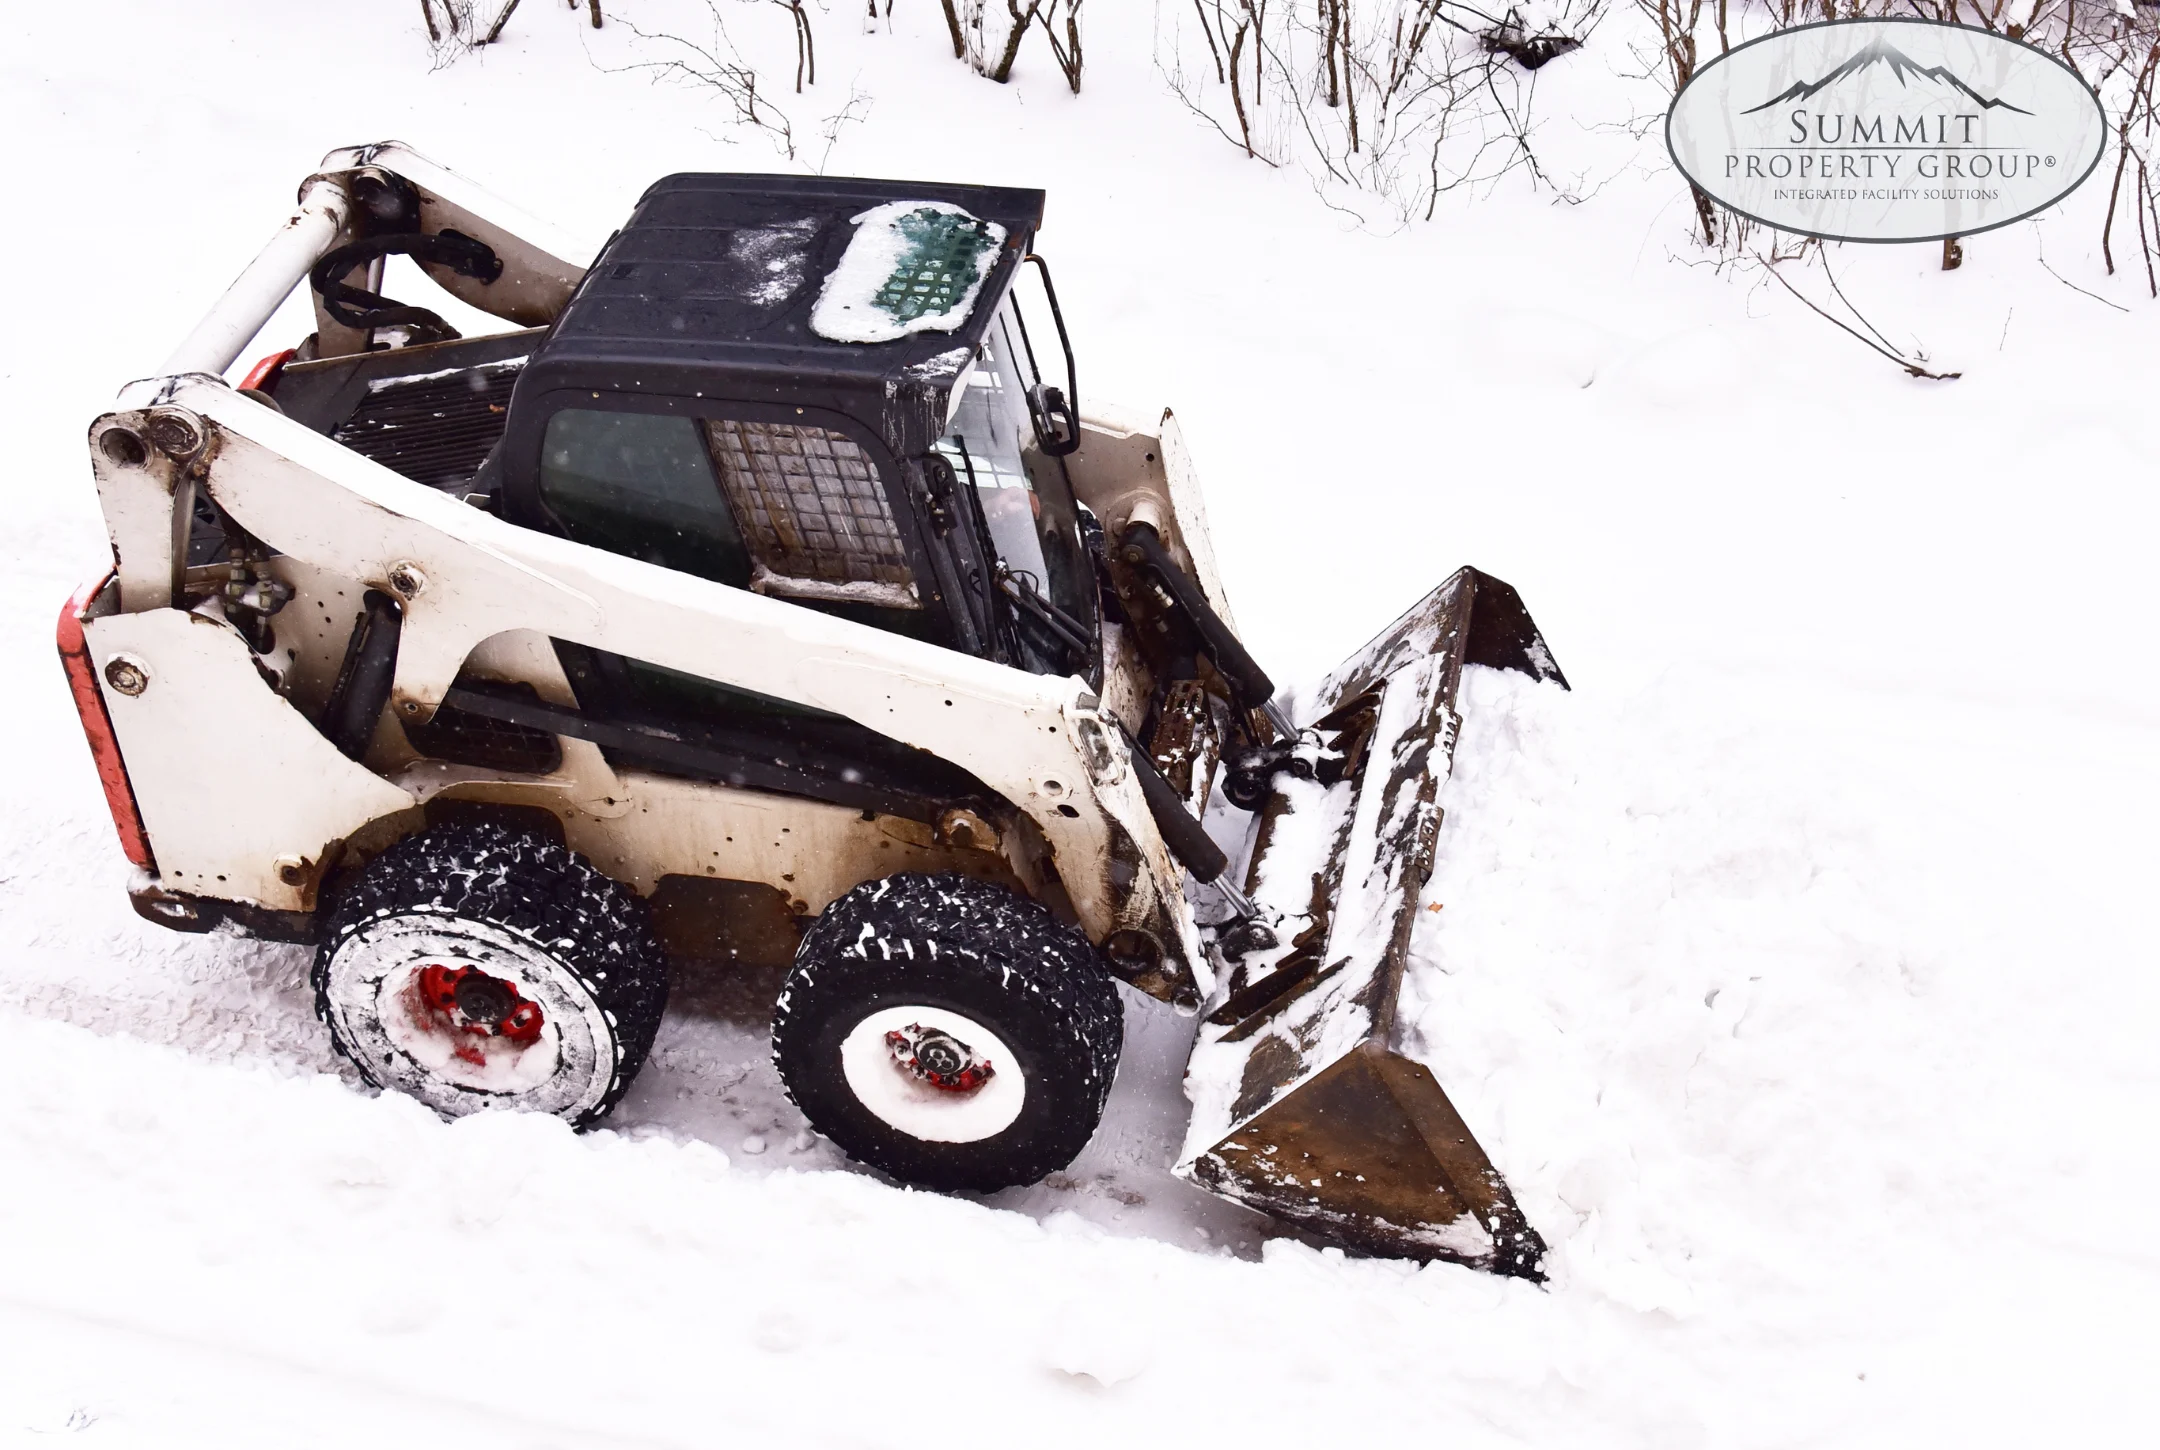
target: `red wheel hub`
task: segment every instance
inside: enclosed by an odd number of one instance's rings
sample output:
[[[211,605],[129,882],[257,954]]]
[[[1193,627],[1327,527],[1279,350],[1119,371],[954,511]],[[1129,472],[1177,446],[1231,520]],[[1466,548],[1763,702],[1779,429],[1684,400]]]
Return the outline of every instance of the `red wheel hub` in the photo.
[[[973,1092],[996,1074],[992,1062],[946,1032],[914,1025],[886,1033],[885,1042],[898,1069],[940,1091],[956,1093]]]
[[[452,967],[431,963],[420,970],[417,983],[420,1000],[452,1033],[481,1038],[501,1038],[519,1046],[528,1046],[538,1041],[545,1020],[541,1007],[520,995],[515,985],[472,966]],[[457,1047],[457,1056],[482,1066],[485,1058],[478,1043]]]

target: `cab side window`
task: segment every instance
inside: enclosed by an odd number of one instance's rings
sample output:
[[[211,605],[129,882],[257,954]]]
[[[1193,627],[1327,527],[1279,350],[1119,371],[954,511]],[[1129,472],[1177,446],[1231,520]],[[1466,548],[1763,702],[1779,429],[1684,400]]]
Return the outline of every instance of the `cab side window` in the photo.
[[[804,419],[725,417],[730,405],[709,400],[577,396],[546,418],[534,472],[505,481],[506,519],[591,546],[885,631],[943,645],[951,629],[933,592],[917,585],[913,520],[893,508],[874,444]],[[991,793],[973,778],[852,719],[575,641],[553,642],[583,714],[595,720],[651,727],[702,757],[640,750],[634,738],[599,747],[615,764],[912,815],[936,801]],[[783,412],[742,404],[738,412]]]
[[[888,630],[923,638],[925,609],[876,461],[846,434],[819,426],[575,407],[555,412],[544,433],[538,476],[538,499],[570,538],[596,547],[737,587],[787,599]]]
[[[670,414],[570,408],[556,412],[547,423],[537,480],[540,499],[572,538],[595,547],[737,587],[749,585],[753,567],[733,510],[723,495],[696,421]]]

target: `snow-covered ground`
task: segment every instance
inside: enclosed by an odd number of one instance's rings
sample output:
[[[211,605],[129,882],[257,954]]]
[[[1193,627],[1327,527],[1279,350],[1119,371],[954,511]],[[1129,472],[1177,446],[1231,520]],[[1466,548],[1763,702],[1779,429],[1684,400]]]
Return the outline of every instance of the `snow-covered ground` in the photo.
[[[872,99],[824,158],[827,170],[1046,186],[1046,231],[1089,397],[1177,408],[1207,483],[1218,556],[1244,632],[1279,676],[1314,677],[1464,561],[1519,586],[1576,689],[1475,675],[1410,1006],[1428,1058],[1554,1247],[1548,1288],[1317,1252],[1170,1180],[1186,1022],[1137,1004],[1110,1122],[1068,1174],[984,1204],[904,1192],[845,1166],[788,1108],[764,1056],[759,983],[689,983],[613,1128],[579,1137],[543,1119],[436,1119],[339,1078],[305,1000],[300,950],[166,934],[140,923],[49,643],[57,605],[103,556],[81,432],[124,381],[149,371],[281,218],[297,181],[330,146],[395,135],[597,241],[661,173],[783,166],[709,94],[622,71],[653,43],[528,3],[493,50],[434,72],[411,4],[110,4],[11,8],[0,41],[7,318],[0,345],[13,542],[0,584],[12,808],[0,833],[0,1443],[566,1445],[869,1444],[942,1437],[1034,1443],[1697,1445],[2135,1443],[2153,1420],[2157,1065],[2150,825],[2160,814],[2160,692],[2153,673],[2151,353],[2160,306],[2098,265],[2093,187],[2057,215],[1972,240],[1955,274],[1927,247],[1833,250],[1840,285],[1885,333],[1960,381],[1908,379],[1750,272],[1708,266],[1661,148],[1609,123],[1645,109],[1620,21],[1540,74],[1546,144],[1588,195],[1570,206],[1511,182],[1402,232],[1352,226],[1296,173],[1246,162],[1163,92],[1143,17],[1097,1],[1078,100],[1039,54],[1002,90],[953,63],[934,4],[899,0],[890,33],[861,34],[851,4],[817,13],[820,85],[796,107],[805,136],[856,92]],[[792,60],[786,11],[733,4],[736,38]],[[694,21],[696,0],[621,0],[642,30]]]

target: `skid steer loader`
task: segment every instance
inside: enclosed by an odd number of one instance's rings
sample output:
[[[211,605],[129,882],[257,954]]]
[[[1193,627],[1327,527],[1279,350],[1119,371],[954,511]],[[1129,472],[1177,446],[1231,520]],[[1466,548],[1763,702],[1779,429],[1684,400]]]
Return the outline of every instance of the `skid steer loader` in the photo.
[[[397,142],[332,152],[272,241],[153,377],[128,385],[87,440],[114,563],[62,612],[59,648],[147,919],[313,944],[318,1012],[362,1077],[452,1114],[503,1106],[594,1122],[617,1102],[653,1042],[673,972],[784,970],[772,1020],[777,1070],[807,1119],[851,1155],[907,1183],[977,1191],[1032,1181],[1070,1161],[1096,1128],[1122,1045],[1117,981],[1199,1015],[1181,1176],[1350,1247],[1538,1277],[1542,1243],[1428,1069],[1397,1052],[1394,1014],[1417,897],[1431,863],[1466,663],[1561,677],[1512,588],[1465,568],[1290,709],[1235,634],[1177,424],[1083,409],[1049,267],[1032,249],[1045,198],[1033,190],[784,176],[676,175],[656,183],[596,257]],[[466,339],[436,312],[382,295],[393,256],[510,329]],[[224,374],[303,282],[315,329],[229,385]],[[1199,821],[1217,787],[1252,823],[1242,878]]]

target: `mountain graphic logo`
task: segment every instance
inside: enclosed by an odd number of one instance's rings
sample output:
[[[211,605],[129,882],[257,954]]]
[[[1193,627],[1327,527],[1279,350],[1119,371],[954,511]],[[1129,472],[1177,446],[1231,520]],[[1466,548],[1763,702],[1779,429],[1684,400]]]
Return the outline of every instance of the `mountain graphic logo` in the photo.
[[[1908,76],[1946,85],[1970,98],[1984,109],[2005,109],[2025,116],[2033,113],[1998,98],[1984,96],[1944,66],[1922,66],[1886,41],[1877,39],[1816,80],[1796,82],[1758,106],[1746,110],[1741,114],[1753,114],[1790,101],[1807,99],[1845,78],[1877,65],[1887,65],[1900,85],[1909,85]]]
[[[2108,112],[2085,76],[2061,54],[1983,27],[1927,19],[1858,17],[1772,29],[1707,59],[1675,93],[1664,123],[1666,150],[1677,173],[1692,187],[1706,230],[1716,209],[1792,235],[1855,243],[1921,243],[1969,237],[2021,222],[2054,206],[2093,178],[2114,135]]]

